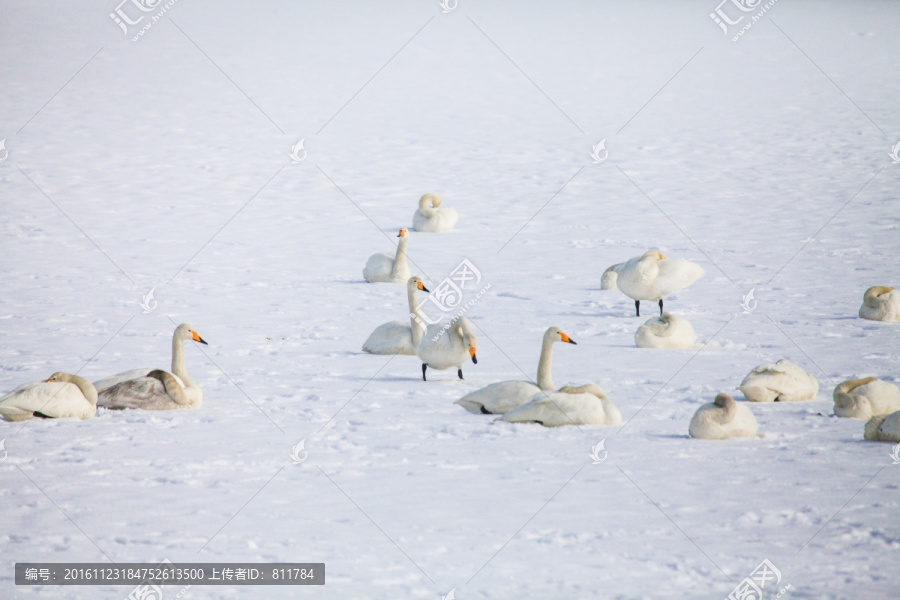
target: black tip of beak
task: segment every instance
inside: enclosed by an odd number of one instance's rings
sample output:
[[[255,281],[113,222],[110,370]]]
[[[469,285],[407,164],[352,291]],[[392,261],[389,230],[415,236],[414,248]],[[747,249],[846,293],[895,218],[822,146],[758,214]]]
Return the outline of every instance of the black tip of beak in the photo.
[[[569,338],[568,343],[575,345],[577,345],[577,344],[574,340],[570,339]]]
[[[477,364],[477,356],[473,354],[472,358],[472,362],[475,364]]]
[[[198,340],[200,344],[208,345],[208,343],[204,340],[201,338]]]
[[[427,293],[430,293],[430,289],[429,291],[423,284],[422,291],[423,291]]]

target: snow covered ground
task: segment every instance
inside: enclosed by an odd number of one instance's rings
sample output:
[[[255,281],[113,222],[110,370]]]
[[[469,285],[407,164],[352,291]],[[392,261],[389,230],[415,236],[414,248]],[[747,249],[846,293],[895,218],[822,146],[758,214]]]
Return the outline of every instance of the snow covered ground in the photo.
[[[152,17],[129,2],[118,7],[138,24],[119,29],[112,1],[88,3],[1,3],[0,130],[8,155],[0,165],[0,391],[65,370],[96,379],[133,367],[168,367],[172,328],[188,321],[210,344],[187,347],[188,370],[205,391],[201,410],[166,413],[98,411],[92,420],[1,423],[0,597],[120,599],[128,587],[26,587],[13,584],[14,562],[301,561],[326,563],[325,587],[192,587],[181,598],[441,598],[453,590],[456,598],[724,598],[766,558],[779,569],[782,581],[766,586],[765,598],[831,598],[896,598],[900,544],[900,466],[891,464],[890,445],[862,441],[863,421],[832,417],[831,389],[857,375],[900,381],[899,324],[861,321],[855,315],[867,286],[900,284],[900,168],[887,155],[900,136],[900,4],[778,1],[735,43],[730,39],[755,13],[720,4],[728,18],[746,17],[726,34],[710,19],[717,1],[604,3],[494,2],[400,2],[177,2],[135,42],[129,40]],[[466,314],[477,326],[479,363],[465,367],[466,382],[443,370],[422,383],[417,358],[365,355],[359,348],[374,326],[407,315],[404,285],[366,284],[360,274],[369,254],[391,251],[398,227],[409,226],[420,194],[437,191],[462,217],[453,234],[410,234],[412,270],[435,286],[466,258],[492,287]],[[627,422],[622,428],[513,426],[467,413],[452,401],[499,379],[533,378],[542,332],[556,324],[579,343],[555,348],[554,377],[558,385],[595,382],[607,389]],[[635,349],[637,320],[628,297],[598,289],[603,269],[655,247],[703,265],[707,276],[667,301],[667,309],[693,322],[702,350]],[[816,375],[822,389],[814,402],[752,406],[765,438],[708,443],[686,437],[691,414],[721,391],[732,392],[752,366],[786,357]],[[608,159],[595,165],[590,149],[604,138]],[[290,449],[303,439],[308,457],[293,465]],[[608,457],[593,465],[590,449],[603,439]],[[152,287],[158,306],[146,314],[139,303]],[[746,315],[739,303],[752,289],[758,306]],[[306,159],[294,163],[288,153],[303,138]]]

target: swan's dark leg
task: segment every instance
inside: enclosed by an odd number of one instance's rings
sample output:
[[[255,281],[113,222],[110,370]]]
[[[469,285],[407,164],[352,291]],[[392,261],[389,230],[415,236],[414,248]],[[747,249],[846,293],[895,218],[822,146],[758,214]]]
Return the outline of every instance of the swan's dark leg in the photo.
[[[464,379],[461,367],[460,369],[459,367],[458,372],[458,376],[460,380],[464,380]]]
[[[424,362],[422,365],[422,371],[423,381],[427,381],[425,373],[426,373],[427,366]]]
[[[480,408],[482,414],[493,414],[482,405]]]
[[[664,314],[663,313],[663,299],[660,299],[659,301],[660,315]]]
[[[640,315],[640,302],[639,300],[635,300],[636,316],[639,317]]]

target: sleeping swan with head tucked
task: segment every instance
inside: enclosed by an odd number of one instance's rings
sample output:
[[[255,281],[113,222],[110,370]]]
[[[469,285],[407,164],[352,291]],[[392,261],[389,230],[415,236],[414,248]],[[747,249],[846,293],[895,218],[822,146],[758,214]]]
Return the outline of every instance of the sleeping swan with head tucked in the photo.
[[[401,321],[393,321],[382,324],[375,329],[361,347],[363,351],[372,354],[416,355],[418,346],[422,339],[425,328],[417,297],[418,290],[428,292],[420,278],[415,276],[409,279],[407,283],[408,300],[410,319],[408,323]]]
[[[658,317],[654,317],[645,322],[637,331],[635,335],[635,343],[637,348],[659,348],[684,349],[694,347],[697,335],[689,321],[677,317],[667,312]]]
[[[834,408],[834,414],[839,417],[869,419],[875,416],[884,415],[900,410],[900,389],[895,385],[873,377],[845,381],[836,386],[833,392]]]
[[[552,391],[556,388],[551,375],[552,347],[554,343],[561,342],[576,344],[569,336],[556,327],[550,327],[544,332],[537,372],[537,385],[526,381],[503,381],[492,384],[470,393],[455,402],[470,412],[486,414],[502,414],[530,401],[541,390]]]
[[[758,424],[753,414],[748,407],[737,403],[733,398],[723,393],[716,395],[715,402],[702,405],[695,413],[689,425],[689,435],[694,438],[719,440],[734,437],[757,437]]]
[[[458,214],[453,208],[441,207],[442,199],[438,194],[424,194],[419,201],[419,207],[414,214],[413,223],[413,229],[418,232],[450,232],[458,221]]]
[[[207,344],[192,327],[186,324],[181,324],[175,329],[172,340],[172,374],[158,369],[139,369],[128,371],[94,383],[99,393],[99,405],[111,409],[135,408],[149,410],[196,409],[202,405],[202,389],[188,376],[185,365],[183,344],[187,341],[195,341],[203,344]]]
[[[34,417],[53,418],[63,418],[76,417],[82,419],[87,419],[95,414],[98,400],[97,391],[89,381],[82,377],[63,372],[56,372],[45,381],[30,383],[20,386],[0,399],[0,418],[9,421],[23,421]]]
[[[670,259],[660,250],[655,249],[633,258],[618,266],[617,286],[620,291],[635,300],[636,315],[640,317],[640,301],[658,301],[661,315],[663,313],[663,299],[670,294],[688,287],[705,274],[704,269],[695,263],[680,259],[676,260]]]
[[[870,288],[865,292],[863,303],[860,308],[858,313],[860,318],[879,321],[900,321],[900,291],[888,286],[875,286]]]
[[[811,400],[817,395],[819,386],[817,381],[814,377],[792,362],[782,359],[773,364],[764,364],[756,367],[746,376],[738,388],[748,401],[759,402],[782,402]]]

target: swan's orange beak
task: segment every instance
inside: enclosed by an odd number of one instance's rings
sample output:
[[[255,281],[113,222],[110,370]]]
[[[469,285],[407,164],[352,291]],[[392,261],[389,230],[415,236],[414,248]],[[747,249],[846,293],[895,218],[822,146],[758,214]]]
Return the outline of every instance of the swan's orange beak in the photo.
[[[399,232],[397,237],[405,237],[406,231],[402,229]]]
[[[417,285],[418,289],[422,291],[430,293],[430,291],[426,288],[422,282],[418,282]]]
[[[55,377],[52,376],[45,381],[47,382],[52,382],[56,381]]]
[[[476,348],[470,346],[469,351],[470,356],[474,364],[477,364],[476,349]]]
[[[577,343],[571,339],[568,335],[562,332],[560,332],[560,336],[562,341],[567,343],[571,343],[572,344],[577,345]]]
[[[192,331],[192,337],[193,341],[195,341],[201,343],[205,345],[208,345],[206,341],[205,341],[194,331]]]

